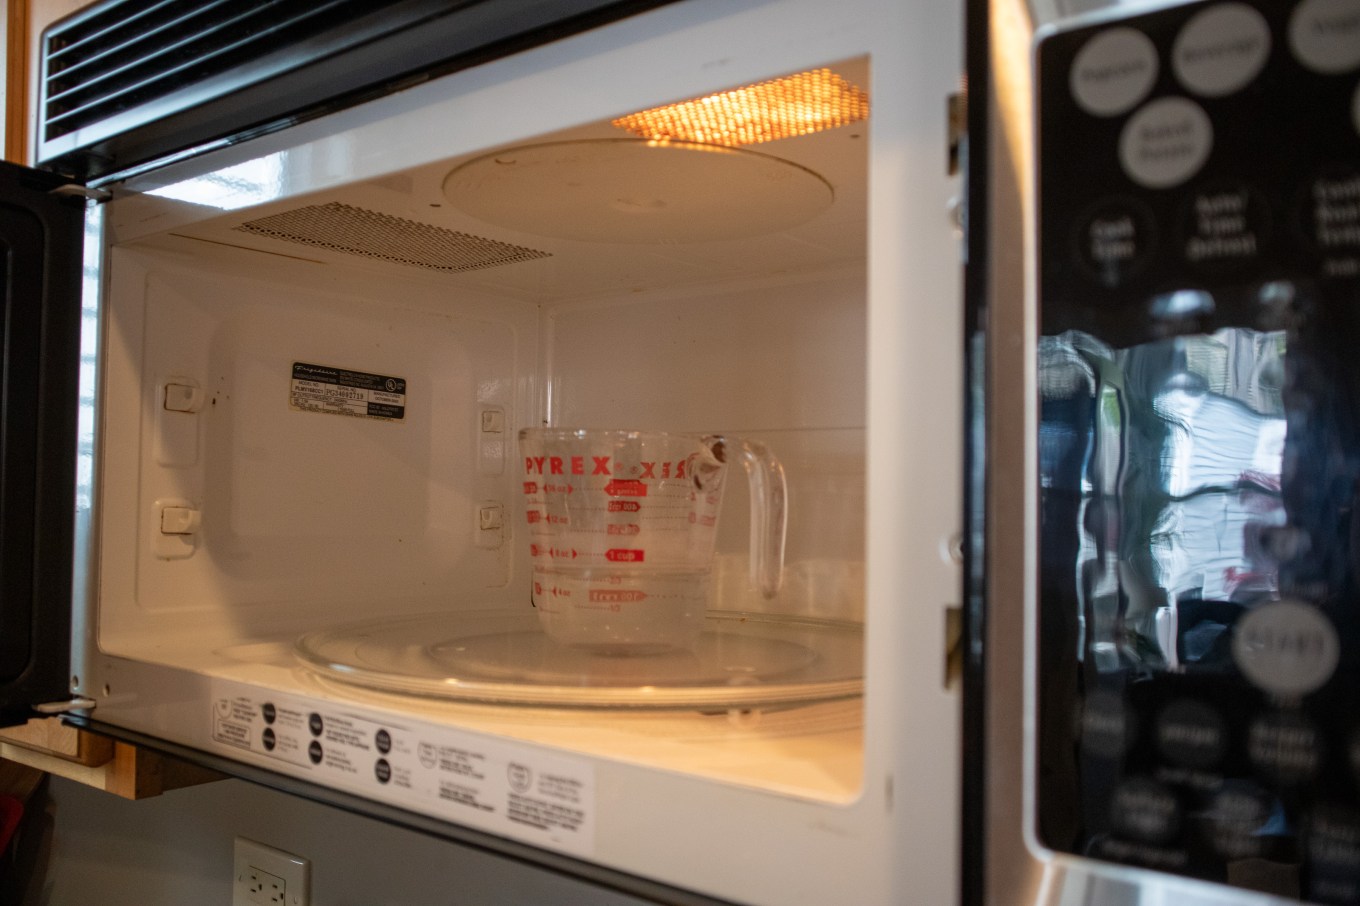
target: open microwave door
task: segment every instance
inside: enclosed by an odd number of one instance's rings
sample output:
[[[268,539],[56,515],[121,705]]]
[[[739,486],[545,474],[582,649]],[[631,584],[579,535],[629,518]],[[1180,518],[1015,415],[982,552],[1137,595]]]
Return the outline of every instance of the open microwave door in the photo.
[[[1024,3],[1034,28],[1009,35],[1004,24],[1022,21],[1019,0],[991,0],[989,165],[990,373],[986,480],[985,767],[968,775],[987,795],[978,829],[987,904],[1175,903],[1179,906],[1360,904],[1360,733],[1353,704],[1360,691],[1360,391],[1354,340],[1360,333],[1360,19],[1336,19],[1322,3],[1231,2],[1090,3],[1095,12],[1054,14],[1048,3]],[[1283,140],[1257,141],[1262,123]]]
[[[69,181],[55,175],[0,162],[0,269],[3,312],[0,322],[0,726],[21,723],[33,714],[34,705],[69,699],[71,602],[81,313],[81,254],[85,204],[83,196],[62,193]]]

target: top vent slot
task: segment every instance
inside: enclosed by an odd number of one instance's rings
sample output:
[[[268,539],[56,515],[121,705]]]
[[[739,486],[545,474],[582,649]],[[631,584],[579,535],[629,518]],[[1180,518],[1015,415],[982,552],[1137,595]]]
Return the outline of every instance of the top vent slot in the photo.
[[[43,137],[47,142],[132,108],[148,105],[187,86],[218,76],[326,33],[340,24],[394,5],[398,0],[253,0],[127,0],[48,34],[45,51]]]

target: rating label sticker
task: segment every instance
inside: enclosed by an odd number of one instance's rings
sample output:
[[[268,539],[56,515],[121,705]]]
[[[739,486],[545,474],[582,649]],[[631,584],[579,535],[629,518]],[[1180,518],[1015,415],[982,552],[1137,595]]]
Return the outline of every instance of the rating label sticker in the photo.
[[[211,744],[226,755],[421,813],[577,855],[589,856],[594,850],[595,779],[593,767],[588,761],[473,733],[340,704],[262,690],[232,682],[214,683]]]
[[[401,378],[295,361],[292,366],[290,404],[293,409],[392,421],[402,420],[405,416],[407,380]]]

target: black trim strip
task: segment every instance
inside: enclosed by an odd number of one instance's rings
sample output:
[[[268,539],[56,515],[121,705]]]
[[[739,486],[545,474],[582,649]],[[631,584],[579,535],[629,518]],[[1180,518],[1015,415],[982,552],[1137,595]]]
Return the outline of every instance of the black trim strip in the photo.
[[[991,103],[990,28],[989,0],[967,0],[965,7],[965,59],[967,86],[967,121],[964,224],[967,255],[964,277],[965,334],[964,553],[963,627],[964,655],[962,736],[961,849],[960,903],[964,906],[982,906],[986,901],[987,755],[986,636],[986,550],[987,453],[988,319],[989,267],[988,164],[990,152],[989,107]]]

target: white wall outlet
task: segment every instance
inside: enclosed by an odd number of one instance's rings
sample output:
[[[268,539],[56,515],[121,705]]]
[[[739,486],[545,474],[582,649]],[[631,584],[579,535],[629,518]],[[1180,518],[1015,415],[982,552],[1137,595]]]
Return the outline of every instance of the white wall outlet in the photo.
[[[308,860],[239,836],[235,840],[232,906],[310,906],[310,864]]]

